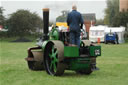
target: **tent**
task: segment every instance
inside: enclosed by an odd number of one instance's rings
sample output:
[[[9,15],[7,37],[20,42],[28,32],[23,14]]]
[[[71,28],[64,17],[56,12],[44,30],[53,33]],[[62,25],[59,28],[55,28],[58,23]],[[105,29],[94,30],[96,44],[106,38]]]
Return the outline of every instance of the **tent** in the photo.
[[[112,32],[110,33],[115,33],[115,31],[118,35],[119,41],[119,43],[124,43],[124,39],[125,27],[107,27],[105,30],[105,34],[109,33]]]
[[[97,42],[98,38],[100,38],[100,41],[103,42],[104,42],[105,30],[106,26],[100,26],[102,25],[98,26],[91,26],[89,32],[89,40],[92,42]]]
[[[115,31],[118,35],[119,41],[119,43],[124,43],[124,39],[125,27],[111,27],[103,26],[99,25],[101,26],[94,26],[90,27],[89,36],[89,40],[92,42],[97,42],[98,38],[100,38],[100,41],[103,42],[104,42],[105,39],[104,38],[107,33],[110,33],[110,30],[113,34]]]

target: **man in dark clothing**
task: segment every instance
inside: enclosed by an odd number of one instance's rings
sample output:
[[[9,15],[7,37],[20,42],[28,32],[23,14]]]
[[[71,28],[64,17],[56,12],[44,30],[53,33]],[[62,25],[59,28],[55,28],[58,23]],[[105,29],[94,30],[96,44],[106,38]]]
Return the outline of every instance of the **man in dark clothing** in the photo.
[[[78,11],[77,13],[77,8],[74,4],[72,7],[72,12],[69,13],[67,19],[67,23],[69,27],[70,33],[70,43],[72,46],[77,45],[79,48],[80,44],[80,33],[81,31],[80,30],[83,26],[83,19],[80,13]]]
[[[115,31],[116,40],[117,44],[119,44],[118,39],[118,35]]]

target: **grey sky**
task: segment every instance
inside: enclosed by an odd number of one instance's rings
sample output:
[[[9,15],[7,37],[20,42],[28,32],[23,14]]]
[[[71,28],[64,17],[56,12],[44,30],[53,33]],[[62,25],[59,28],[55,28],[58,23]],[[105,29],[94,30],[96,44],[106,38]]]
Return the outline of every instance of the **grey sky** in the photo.
[[[1,4],[5,10],[4,13],[4,15],[8,16],[6,15],[13,13],[14,11],[15,13],[17,9],[27,9],[31,11],[31,12],[35,12],[42,17],[42,8],[46,7],[50,8],[50,20],[55,21],[56,17],[60,15],[62,10],[71,10],[72,4],[76,4],[79,12],[84,13],[96,13],[96,18],[98,19],[102,18],[103,20],[104,14],[104,10],[106,7],[106,1],[104,0],[103,1],[99,0],[100,1],[96,0],[98,1],[92,0],[88,1],[2,1]]]

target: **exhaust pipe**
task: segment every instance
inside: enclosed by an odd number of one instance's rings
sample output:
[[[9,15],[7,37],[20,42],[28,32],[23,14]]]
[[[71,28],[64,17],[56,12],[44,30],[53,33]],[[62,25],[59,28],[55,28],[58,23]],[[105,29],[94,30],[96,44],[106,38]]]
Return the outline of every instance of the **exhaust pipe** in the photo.
[[[44,31],[43,36],[43,40],[48,40],[49,38],[48,34],[49,30],[49,8],[44,8],[43,11],[43,33]]]

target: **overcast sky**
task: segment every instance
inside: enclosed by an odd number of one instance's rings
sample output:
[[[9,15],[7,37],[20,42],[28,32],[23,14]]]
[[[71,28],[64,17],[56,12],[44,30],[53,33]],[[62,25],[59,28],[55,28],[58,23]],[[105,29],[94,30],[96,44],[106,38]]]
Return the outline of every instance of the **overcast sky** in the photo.
[[[60,15],[62,10],[71,10],[72,4],[76,4],[77,6],[78,11],[82,13],[94,13],[96,14],[96,18],[98,19],[102,18],[103,20],[104,16],[104,10],[106,7],[106,0],[87,0],[83,1],[77,0],[72,1],[70,0],[62,1],[64,0],[58,1],[59,0],[54,1],[56,0],[52,0],[48,1],[50,0],[45,1],[37,0],[28,0],[24,1],[22,0],[16,1],[6,0],[2,0],[0,4],[5,10],[4,13],[4,15],[8,16],[7,15],[12,13],[19,9],[26,9],[32,11],[30,12],[35,12],[40,16],[42,17],[42,8],[46,8],[44,7],[50,8],[50,20],[55,21],[56,17]]]

